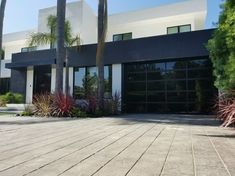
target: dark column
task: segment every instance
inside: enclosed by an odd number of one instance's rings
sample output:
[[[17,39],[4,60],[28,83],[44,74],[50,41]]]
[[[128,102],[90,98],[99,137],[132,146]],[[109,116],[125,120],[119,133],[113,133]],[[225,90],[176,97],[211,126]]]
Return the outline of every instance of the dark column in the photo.
[[[10,89],[11,92],[16,93],[22,94],[24,96],[24,100],[26,96],[26,82],[27,76],[26,76],[27,74],[26,69],[17,70],[13,70],[12,68],[11,72]]]

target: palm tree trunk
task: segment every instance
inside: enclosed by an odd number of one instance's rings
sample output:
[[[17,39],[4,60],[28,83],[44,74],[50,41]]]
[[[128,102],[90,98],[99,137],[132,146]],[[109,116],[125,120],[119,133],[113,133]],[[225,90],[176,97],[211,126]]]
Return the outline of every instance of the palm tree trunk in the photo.
[[[65,18],[66,4],[66,0],[57,0],[57,25],[56,36],[57,40],[56,57],[56,85],[55,92],[58,93],[63,91],[63,75],[64,61],[66,56],[65,49],[64,44],[65,46],[65,39],[64,41],[65,31]]]
[[[69,73],[68,60],[69,54],[68,56],[69,52],[67,47],[66,52],[65,67],[65,91],[66,95],[69,95],[70,94],[69,79]]]
[[[2,50],[3,52],[2,45],[3,31],[3,25],[5,12],[6,2],[6,0],[1,0],[0,11],[0,47],[1,57],[2,55]]]
[[[99,108],[102,112],[104,109],[104,60],[103,56],[104,52],[105,42],[107,30],[107,0],[99,0],[98,9],[98,41],[96,59],[96,64],[98,68],[98,94]]]

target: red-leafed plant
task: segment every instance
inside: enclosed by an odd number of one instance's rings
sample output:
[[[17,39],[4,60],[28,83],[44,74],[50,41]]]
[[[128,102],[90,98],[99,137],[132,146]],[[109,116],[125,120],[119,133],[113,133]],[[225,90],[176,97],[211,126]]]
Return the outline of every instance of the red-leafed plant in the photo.
[[[217,118],[224,122],[222,124],[223,127],[227,127],[235,124],[235,91],[229,91],[229,93],[227,92],[222,94],[218,97],[217,102],[215,107],[217,112]]]
[[[53,103],[52,107],[53,105],[52,115],[56,117],[68,117],[72,116],[72,111],[74,106],[74,102],[73,98],[69,95],[67,95],[62,93],[58,93],[53,96]]]

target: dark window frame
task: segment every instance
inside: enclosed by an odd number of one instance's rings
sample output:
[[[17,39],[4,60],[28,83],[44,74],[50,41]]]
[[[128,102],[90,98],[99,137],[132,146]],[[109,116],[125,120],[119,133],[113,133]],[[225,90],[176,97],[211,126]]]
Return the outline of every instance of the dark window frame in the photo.
[[[177,28],[177,33],[171,33],[174,34],[183,33],[185,32],[180,32],[180,27],[190,26],[188,27],[190,27],[190,31],[187,32],[191,32],[192,31],[192,27],[191,24],[184,24],[186,25],[173,26],[167,27],[167,34],[170,35],[168,32],[169,29],[172,28]]]
[[[21,53],[28,52],[36,51],[37,49],[37,47],[35,46],[31,46],[33,47],[25,47],[21,48]],[[25,50],[25,51],[24,52],[24,50]]]
[[[114,34],[113,36],[113,42],[122,41],[124,41],[124,35],[129,35],[130,34],[131,35],[131,39],[127,39],[130,40],[133,38],[133,33],[132,32],[128,32],[128,33]],[[115,41],[114,38],[117,36],[121,36],[121,40],[119,40]]]
[[[82,67],[74,67],[73,72],[73,81],[74,79],[73,84],[73,96],[76,100],[75,93],[74,89],[75,91],[74,87],[75,89],[75,73],[78,68],[85,68],[85,79],[88,73],[88,68],[95,67],[97,66],[84,66]],[[109,78],[108,78],[110,83],[109,88],[111,92],[110,92],[112,95],[112,81],[113,77],[112,70],[112,65],[106,65],[103,67],[108,67],[109,69]]]
[[[129,63],[124,65],[124,75],[131,73],[137,73],[133,69],[135,64],[145,65],[145,70],[141,72],[146,74],[146,80],[142,80],[141,82],[143,85],[146,84],[146,90],[139,90],[130,88],[134,86],[127,86],[129,85],[133,85],[136,83],[140,82],[138,79],[134,80],[130,79],[130,81],[126,78],[123,79],[125,86],[123,90],[124,96],[123,102],[124,108],[127,112],[131,112],[132,110],[128,111],[126,108],[130,107],[134,104],[137,105],[132,107],[138,107],[141,103],[144,108],[142,112],[149,112],[150,104],[157,104],[161,103],[161,110],[165,113],[171,112],[170,108],[171,108],[172,104],[181,104],[185,105],[185,110],[180,110],[176,113],[200,113],[202,112],[207,113],[211,107],[212,94],[216,93],[216,89],[213,85],[213,75],[206,77],[197,76],[193,78],[189,78],[189,74],[192,70],[196,70],[199,72],[202,70],[206,70],[211,71],[212,67],[211,64],[202,68],[198,67],[192,69],[187,66],[193,61],[201,60],[202,61],[209,61],[209,57],[197,57],[188,59],[186,59],[180,58],[182,59],[169,59],[156,61],[144,62],[137,62]],[[154,63],[165,63],[165,70],[167,63],[172,62],[176,62],[178,61],[182,61],[187,63],[185,69],[179,69],[187,73],[183,78],[166,78],[163,80],[158,80],[154,81],[149,79],[148,73],[150,73],[147,65]],[[205,104],[197,104],[197,99],[194,100],[189,98],[192,95],[196,93],[196,89],[192,88],[189,88],[190,81],[200,81],[203,88],[201,93],[205,96],[210,98],[208,102],[202,102]],[[172,82],[173,81],[182,81],[183,88],[179,82],[180,89],[175,88],[170,90],[167,86],[168,82]],[[148,95],[153,94],[151,93],[156,93],[156,97],[160,93],[165,94],[165,101],[160,101],[162,100],[157,98],[155,102],[154,99],[149,99]],[[131,93],[136,93],[137,94],[141,92],[145,92],[145,98],[132,100]],[[151,86],[150,82],[160,82],[162,87],[161,90],[155,90],[149,87]],[[182,101],[177,101],[177,97],[180,100],[180,96],[186,96],[186,99],[183,103]],[[197,106],[201,106],[202,110],[195,109],[193,110],[191,106],[194,106],[194,103]],[[177,94],[176,93],[180,95],[176,97],[172,96],[173,99],[171,101],[171,95]],[[208,86],[203,83],[208,81],[212,83]],[[204,92],[210,92],[211,95],[206,96],[208,94]],[[206,65],[206,62],[201,62]],[[175,71],[179,71],[176,68]],[[165,83],[165,89],[163,86]],[[139,102],[140,99],[143,102]],[[146,99],[146,101],[143,100]]]

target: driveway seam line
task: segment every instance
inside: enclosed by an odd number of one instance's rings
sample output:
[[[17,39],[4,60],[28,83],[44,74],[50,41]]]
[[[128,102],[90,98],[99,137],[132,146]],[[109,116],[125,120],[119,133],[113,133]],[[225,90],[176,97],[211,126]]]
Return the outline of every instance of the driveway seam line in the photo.
[[[56,133],[56,135],[48,137],[49,138],[44,139],[44,141],[49,140],[53,138],[58,137],[61,135],[66,135],[68,133],[72,133],[70,132],[64,132],[62,128],[62,132],[61,129],[58,131],[61,131],[58,136],[58,133],[54,132],[52,133]],[[39,142],[40,142],[40,140],[38,141],[22,145],[17,147],[2,151],[0,152],[2,153],[17,149],[23,147],[33,144],[35,144]],[[39,135],[39,137],[41,136],[42,138],[48,135],[49,134],[51,134],[51,132],[49,133],[43,134],[43,136]],[[21,142],[28,141],[30,139],[36,138],[35,137],[34,135],[34,137],[20,141]],[[69,131],[76,130],[77,127],[75,126],[73,126],[71,130],[71,127]],[[5,146],[11,145],[18,142],[14,142],[6,145],[3,146]],[[63,129],[67,129],[66,127]],[[85,125],[88,126],[90,125]],[[3,147],[2,145],[1,147]]]
[[[57,175],[58,176],[62,175],[63,174],[79,164],[91,157],[95,155],[101,151],[115,143],[125,137],[134,132],[143,126],[144,125],[140,126],[136,128],[132,131],[122,136],[116,140],[102,148],[88,156],[82,159],[82,160],[68,168],[62,172]]]
[[[192,134],[192,130],[190,127],[190,131],[191,143],[192,157],[193,161],[194,172],[194,176],[197,176],[197,171],[195,159],[195,155],[194,144]]]
[[[168,150],[166,157],[163,163],[163,165],[160,172],[159,176],[161,176],[163,174],[167,160],[169,156],[170,151],[172,147],[174,139],[175,139],[176,133],[178,129],[175,129],[175,132],[173,137],[171,141],[171,143]]]
[[[68,137],[66,137],[62,139],[55,141],[51,143],[47,144],[31,149],[15,155],[7,158],[0,159],[0,161],[4,161],[4,160],[13,158],[24,154],[40,148],[50,146],[48,145],[54,144],[58,142],[62,141],[66,139],[71,138],[78,136],[80,136],[82,134],[87,133],[87,130],[85,130],[81,133],[79,133],[75,135]],[[97,127],[99,128],[96,128],[90,131],[92,131],[92,132],[96,130],[101,128],[102,127]],[[48,140],[44,140],[43,142],[47,141]],[[105,125],[101,126],[104,127],[105,127]],[[31,146],[29,145],[31,144],[27,145],[27,146]],[[104,131],[103,129],[102,131]],[[59,137],[58,135],[57,137]]]
[[[135,166],[140,160],[149,149],[155,141],[157,141],[158,138],[166,128],[165,126],[164,128],[163,128],[159,131],[157,135],[153,140],[147,147],[145,150],[135,162],[127,172],[125,175],[126,176],[129,174],[129,173]]]
[[[227,166],[223,160],[221,156],[215,146],[213,142],[208,134],[208,132],[204,129],[205,132],[207,137],[209,138],[209,140],[213,147],[216,153],[224,167],[224,168],[227,172],[229,176],[232,176]]]
[[[43,165],[44,166],[40,166],[40,167],[29,172],[23,175],[24,176],[25,176],[32,173],[45,167],[51,164],[64,158],[70,155],[83,149],[100,141],[112,135],[117,132],[119,132],[126,129],[125,127],[124,129],[119,130],[121,129],[115,131],[112,133],[101,138],[102,139],[96,140],[97,141],[91,143],[76,150],[59,158],[56,158],[58,159],[52,161],[48,163]]]
[[[93,134],[87,137],[77,140],[71,144],[66,145],[62,147],[56,149],[52,151],[50,151],[46,153],[42,154],[32,158],[20,163],[14,165],[10,167],[6,168],[2,170],[0,170],[0,172],[4,172],[5,171],[13,168],[20,165],[35,159],[41,157],[50,153],[52,153],[56,151],[60,150],[68,146],[72,145],[76,143],[90,138],[91,137],[93,137],[99,134],[105,133],[104,132],[108,129],[104,130],[103,130],[97,134]]]
[[[123,149],[119,152],[113,157],[109,160],[102,166],[93,173],[89,176],[91,176],[95,175],[97,173],[109,163],[115,158],[119,156],[119,155],[133,144],[145,134],[152,129],[158,125],[154,125],[154,126],[147,130],[145,132],[140,135],[128,145]]]

